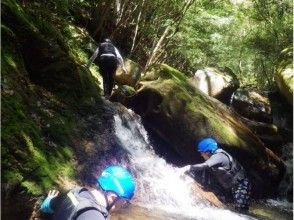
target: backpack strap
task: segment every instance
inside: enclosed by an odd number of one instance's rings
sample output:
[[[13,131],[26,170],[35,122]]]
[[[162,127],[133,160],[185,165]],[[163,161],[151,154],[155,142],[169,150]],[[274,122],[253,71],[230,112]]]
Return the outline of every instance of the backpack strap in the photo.
[[[108,213],[106,209],[99,204],[97,202],[94,196],[88,189],[80,187],[78,187],[68,192],[70,193],[67,194],[67,195],[71,201],[72,204],[74,205],[75,209],[74,213],[71,219],[74,220],[83,213],[89,210],[96,210],[102,214],[105,218],[106,220],[108,217]],[[79,195],[79,194],[84,191],[87,191],[89,196],[92,198],[90,199],[86,198]]]
[[[228,153],[223,150],[219,149],[215,152],[218,153],[220,153],[225,155],[229,160],[229,169],[225,169],[228,171],[230,171],[232,168],[232,162],[233,164],[232,158],[229,154],[228,156]]]

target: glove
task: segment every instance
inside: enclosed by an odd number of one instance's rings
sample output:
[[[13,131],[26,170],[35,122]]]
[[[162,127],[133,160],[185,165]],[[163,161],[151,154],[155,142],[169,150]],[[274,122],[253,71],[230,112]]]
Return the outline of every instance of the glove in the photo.
[[[54,190],[50,190],[46,198],[43,202],[40,209],[42,212],[52,214],[54,211],[51,209],[50,204],[51,200],[56,197],[58,196],[59,192],[59,191]]]

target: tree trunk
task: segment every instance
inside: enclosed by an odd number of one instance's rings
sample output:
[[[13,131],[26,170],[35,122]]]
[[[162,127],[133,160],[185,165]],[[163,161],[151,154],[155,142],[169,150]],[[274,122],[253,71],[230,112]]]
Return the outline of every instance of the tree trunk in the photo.
[[[177,31],[177,29],[185,15],[190,6],[194,3],[195,0],[187,0],[184,5],[182,11],[181,9],[182,13],[179,16],[175,18],[173,24],[169,26],[166,27],[163,33],[157,43],[153,49],[150,57],[146,63],[144,70],[145,69],[149,68],[147,67],[149,66],[156,61],[159,57],[158,53],[164,44],[168,43],[168,42],[172,36],[173,37],[174,35]],[[169,39],[166,43],[164,42],[168,37]],[[169,32],[172,31],[172,33]]]
[[[169,26],[167,26],[157,43],[152,51],[151,55],[148,60],[145,66],[145,69],[147,69],[147,67],[153,63],[153,61],[155,58],[159,49],[160,49],[161,45],[165,39],[169,32],[171,27]]]
[[[141,8],[140,9],[137,20],[136,24],[135,31],[132,44],[130,52],[131,55],[132,53],[133,52],[136,41],[136,38],[138,33],[139,25],[142,13],[143,7],[144,9],[145,0],[142,0]]]

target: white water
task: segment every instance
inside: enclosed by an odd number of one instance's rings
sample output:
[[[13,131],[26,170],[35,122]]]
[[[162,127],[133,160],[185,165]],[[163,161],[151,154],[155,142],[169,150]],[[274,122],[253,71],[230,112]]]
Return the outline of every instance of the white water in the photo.
[[[165,160],[156,155],[148,139],[148,135],[141,122],[139,117],[129,110],[129,114],[125,114],[121,116],[117,115],[114,116],[115,128],[115,133],[117,138],[120,143],[129,153],[130,165],[136,172],[136,189],[134,201],[138,205],[150,209],[160,209],[170,213],[181,215],[185,218],[217,220],[222,219],[230,220],[247,219],[254,219],[251,217],[237,214],[231,211],[210,207],[207,202],[191,195],[191,185],[192,179],[180,177],[177,171],[178,168],[166,163]]]

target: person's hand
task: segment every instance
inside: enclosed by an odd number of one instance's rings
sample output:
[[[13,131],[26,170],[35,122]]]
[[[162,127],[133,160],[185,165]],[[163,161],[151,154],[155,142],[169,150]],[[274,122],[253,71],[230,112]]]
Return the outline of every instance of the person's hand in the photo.
[[[52,214],[54,212],[50,206],[50,204],[51,200],[59,195],[59,191],[55,190],[50,190],[48,193],[47,197],[46,198],[41,205],[41,206],[40,210],[45,213],[49,213]]]
[[[190,165],[186,165],[188,166],[185,166],[181,168],[179,168],[178,172],[180,175],[184,175],[187,171],[189,171],[191,166]]]
[[[47,198],[50,198],[51,199],[58,196],[59,195],[59,191],[57,190],[50,190],[48,193]]]

